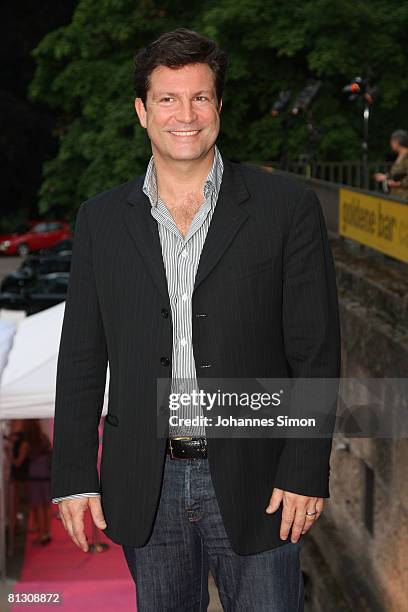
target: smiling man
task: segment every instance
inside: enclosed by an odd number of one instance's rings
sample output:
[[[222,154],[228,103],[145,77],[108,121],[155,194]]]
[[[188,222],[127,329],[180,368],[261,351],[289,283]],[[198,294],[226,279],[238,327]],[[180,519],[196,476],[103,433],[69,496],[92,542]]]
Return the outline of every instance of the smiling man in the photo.
[[[52,494],[71,539],[83,551],[89,550],[84,530],[84,512],[89,509],[96,525],[122,547],[136,586],[138,611],[205,611],[208,604],[208,571],[212,571],[224,610],[295,612],[303,610],[303,583],[299,556],[302,538],[322,512],[324,498],[329,496],[329,462],[332,438],[208,438],[199,403],[186,403],[163,437],[158,436],[157,380],[168,377],[174,393],[193,392],[203,378],[338,378],[340,369],[340,336],[335,272],[320,204],[313,190],[299,181],[241,165],[224,158],[217,146],[227,59],[215,42],[183,27],[163,35],[137,54],[135,61],[136,114],[151,141],[152,155],[145,174],[82,203],[77,215],[71,272],[58,359],[52,481]],[[110,368],[109,404],[104,426],[100,479],[97,471],[98,427],[102,409],[108,361]]]

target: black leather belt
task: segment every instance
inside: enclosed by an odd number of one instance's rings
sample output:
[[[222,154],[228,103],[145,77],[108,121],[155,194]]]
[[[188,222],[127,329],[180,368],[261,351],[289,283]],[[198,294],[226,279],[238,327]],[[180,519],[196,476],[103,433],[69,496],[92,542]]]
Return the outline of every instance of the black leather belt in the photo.
[[[186,436],[184,437],[179,437],[169,438],[167,442],[167,454],[173,459],[194,459],[207,458],[207,439],[204,437],[190,437]]]

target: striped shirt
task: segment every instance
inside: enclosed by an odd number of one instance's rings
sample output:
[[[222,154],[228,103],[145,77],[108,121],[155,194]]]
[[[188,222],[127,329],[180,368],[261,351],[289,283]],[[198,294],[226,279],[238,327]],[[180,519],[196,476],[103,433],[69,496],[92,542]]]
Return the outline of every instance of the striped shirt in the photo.
[[[173,324],[172,370],[171,393],[190,393],[194,390],[198,390],[192,340],[192,296],[197,269],[205,240],[218,197],[223,171],[222,157],[217,146],[215,145],[213,164],[204,184],[203,193],[203,202],[194,217],[185,237],[177,226],[170,212],[158,194],[156,169],[153,154],[148,164],[143,185],[143,191],[149,199],[151,206],[151,214],[157,221],[164,265],[166,274]],[[198,424],[190,427],[184,426],[180,427],[169,425],[169,437],[184,435],[195,436],[205,436],[205,427]],[[173,413],[179,418],[193,419],[202,415],[202,407],[193,403],[186,405],[180,405],[179,409]],[[98,496],[100,493],[81,493],[53,499],[54,504],[63,499],[87,496]]]

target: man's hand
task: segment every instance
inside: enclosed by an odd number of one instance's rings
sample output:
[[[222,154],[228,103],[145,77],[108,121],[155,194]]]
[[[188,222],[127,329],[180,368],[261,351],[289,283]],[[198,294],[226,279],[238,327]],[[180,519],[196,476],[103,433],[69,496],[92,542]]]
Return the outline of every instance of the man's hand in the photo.
[[[400,181],[396,181],[392,179],[389,179],[387,182],[388,186],[392,188],[399,187],[401,186],[401,182]]]
[[[378,182],[382,182],[386,180],[387,178],[386,174],[382,173],[376,173],[373,175],[375,180]]]
[[[58,505],[60,514],[64,527],[69,534],[73,542],[81,549],[86,553],[89,548],[84,529],[84,514],[89,505],[94,524],[101,529],[105,529],[107,525],[103,514],[100,497],[93,496],[75,499],[69,499],[61,501]]]
[[[274,487],[269,504],[265,511],[269,514],[275,512],[283,500],[283,506],[280,533],[280,538],[286,540],[292,526],[291,542],[296,543],[299,539],[301,535],[305,534],[319,517],[323,510],[324,498],[310,497],[289,492]],[[310,515],[306,514],[307,512],[312,513],[316,512],[316,514]]]

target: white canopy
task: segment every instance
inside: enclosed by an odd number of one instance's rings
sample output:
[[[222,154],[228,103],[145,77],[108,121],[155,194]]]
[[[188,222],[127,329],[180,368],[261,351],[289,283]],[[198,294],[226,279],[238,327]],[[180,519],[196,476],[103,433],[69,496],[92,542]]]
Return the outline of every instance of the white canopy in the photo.
[[[58,353],[65,307],[65,301],[41,312],[24,318],[18,322],[13,342],[11,347],[14,324],[0,319],[0,364],[7,362],[3,371],[0,388],[0,419],[35,418],[49,418],[54,416],[55,398],[55,389]],[[109,369],[108,367],[103,410],[103,416],[107,411],[108,388],[109,382]]]
[[[17,326],[16,322],[5,320],[0,320],[0,378],[7,364],[8,356],[11,349],[15,332],[16,332]]]

